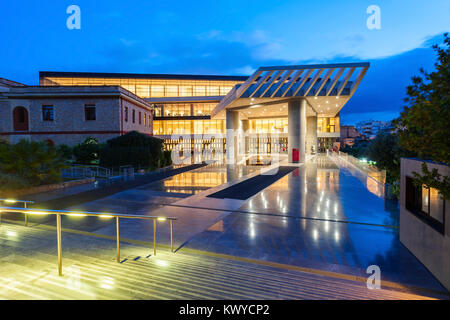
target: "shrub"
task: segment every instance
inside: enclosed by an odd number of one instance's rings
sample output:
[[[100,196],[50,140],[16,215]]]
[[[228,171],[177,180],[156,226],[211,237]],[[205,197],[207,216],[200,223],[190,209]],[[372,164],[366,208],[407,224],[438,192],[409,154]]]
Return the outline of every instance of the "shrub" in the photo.
[[[64,160],[72,160],[73,154],[73,149],[67,145],[63,144],[56,146],[56,148],[59,153]]]
[[[84,142],[76,145],[73,149],[73,154],[75,157],[77,163],[82,164],[90,164],[94,161],[98,160],[99,156],[100,146],[98,142],[95,138],[87,138]]]
[[[130,165],[137,167],[158,168],[165,164],[163,149],[163,140],[145,135],[135,131],[134,131],[122,136],[108,140],[106,145],[100,150],[100,165],[107,167]]]
[[[0,172],[4,174],[15,176],[26,181],[30,186],[57,182],[61,180],[60,169],[64,167],[64,161],[55,147],[49,146],[43,142],[33,142],[25,140],[21,140],[18,144],[0,144]]]
[[[13,175],[8,174],[0,173],[0,191],[24,189],[30,186],[30,184],[24,179],[20,177]]]

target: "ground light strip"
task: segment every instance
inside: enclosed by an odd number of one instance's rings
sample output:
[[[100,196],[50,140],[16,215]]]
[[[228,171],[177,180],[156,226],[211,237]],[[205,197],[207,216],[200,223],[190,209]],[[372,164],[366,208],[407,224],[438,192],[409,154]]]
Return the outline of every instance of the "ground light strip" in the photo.
[[[190,253],[235,261],[243,262],[282,269],[314,274],[340,279],[367,283],[367,278],[359,276],[333,272],[291,265],[284,264],[273,262],[247,258],[224,254],[188,248],[183,248],[183,252]],[[409,290],[417,292],[427,292],[446,296],[450,296],[447,292],[414,286],[400,284],[392,281],[381,280],[381,286],[400,290],[401,291]],[[110,236],[72,229],[62,228],[62,232],[72,233],[80,235],[89,236],[111,240],[115,240],[115,236]],[[121,241],[143,246],[147,247],[152,245],[154,243],[140,240],[136,240],[125,238],[121,238]],[[53,230],[57,228],[51,226],[39,224],[34,226],[35,227],[48,230]],[[170,248],[170,245],[160,244],[159,247]],[[174,251],[176,253],[180,248]]]

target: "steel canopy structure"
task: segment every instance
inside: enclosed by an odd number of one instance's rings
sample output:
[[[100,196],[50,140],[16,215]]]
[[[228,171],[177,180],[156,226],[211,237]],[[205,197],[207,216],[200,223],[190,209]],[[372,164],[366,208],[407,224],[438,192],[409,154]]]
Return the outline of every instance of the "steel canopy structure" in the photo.
[[[271,116],[269,108],[260,108],[269,105],[278,105],[294,98],[305,98],[309,107],[307,111],[309,115],[335,116],[355,92],[370,66],[368,62],[361,63],[348,63],[304,65],[261,67],[242,84],[236,86],[226,95],[212,112],[211,118],[225,118],[225,109],[236,111],[248,109],[242,116],[261,116],[264,109],[264,116]],[[276,115],[287,115],[287,111],[282,108],[275,108]]]

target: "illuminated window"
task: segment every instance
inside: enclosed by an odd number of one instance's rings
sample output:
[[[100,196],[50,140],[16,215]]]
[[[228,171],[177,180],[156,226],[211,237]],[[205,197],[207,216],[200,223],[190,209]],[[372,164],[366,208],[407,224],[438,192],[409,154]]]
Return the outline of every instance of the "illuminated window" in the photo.
[[[412,177],[406,177],[405,190],[406,193],[405,198],[405,205],[408,210],[429,222],[429,225],[437,229],[442,232],[443,228],[445,209],[443,196],[439,194],[438,189],[416,186]]]

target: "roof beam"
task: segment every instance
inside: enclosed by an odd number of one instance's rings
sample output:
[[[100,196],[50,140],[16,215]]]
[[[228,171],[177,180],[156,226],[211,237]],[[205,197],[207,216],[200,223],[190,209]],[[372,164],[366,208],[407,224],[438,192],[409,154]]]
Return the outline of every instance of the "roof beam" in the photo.
[[[257,78],[261,75],[262,71],[260,69],[254,73],[245,83],[240,86],[236,93],[236,98],[240,98],[240,97]]]
[[[350,95],[352,96],[356,90],[363,78],[368,69],[368,67],[364,68],[362,68],[358,75],[356,80],[355,83],[351,89]]]
[[[340,68],[335,77],[333,78],[332,83],[328,89],[326,95],[327,96],[331,95],[330,94],[334,88],[339,79],[342,75],[345,70],[345,68]]]
[[[260,96],[260,97],[264,97],[264,96],[266,93],[276,80],[283,71],[281,70],[279,71],[278,71],[273,75],[271,80],[268,84],[266,88]]]
[[[273,70],[289,70],[310,69],[323,69],[336,68],[365,67],[369,67],[371,63],[365,62],[361,62],[363,63],[347,63],[325,64],[303,65],[281,66],[276,66],[262,67],[258,70],[264,71]]]
[[[271,97],[272,98],[274,97],[276,93],[277,93],[284,83],[294,71],[295,70],[293,70],[286,72],[286,73],[279,82],[276,88],[272,94]]]
[[[274,72],[275,71],[268,71],[266,75],[259,80],[256,85],[256,88],[249,97],[250,98],[252,98],[261,87]]]
[[[320,85],[319,83],[319,88],[317,90],[315,94],[315,96],[318,96],[323,87],[327,81],[328,80],[335,69],[336,68],[331,68],[326,74],[324,78],[322,79]]]
[[[284,97],[285,97],[285,96],[290,89],[294,84],[299,77],[304,73],[304,70],[298,70],[296,75],[294,76],[290,82],[290,83],[287,88],[281,96]]]
[[[347,73],[338,91],[337,96],[340,96],[348,81],[353,73],[355,69],[355,67],[352,67]]]
[[[321,74],[323,73],[324,69],[318,69],[318,70],[315,75],[311,82],[311,83],[307,89],[304,94],[304,96],[308,96],[307,95],[314,85]],[[299,87],[296,91],[293,96],[297,96],[296,95],[300,90],[301,87]]]

